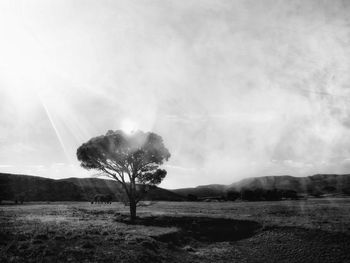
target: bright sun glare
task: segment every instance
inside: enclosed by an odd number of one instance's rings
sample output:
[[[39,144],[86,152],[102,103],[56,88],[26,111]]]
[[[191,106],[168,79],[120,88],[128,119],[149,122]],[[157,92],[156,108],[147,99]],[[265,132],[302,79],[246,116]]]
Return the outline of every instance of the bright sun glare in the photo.
[[[121,128],[125,133],[130,134],[135,131],[136,131],[137,127],[136,123],[133,121],[129,119],[124,119],[121,124]]]

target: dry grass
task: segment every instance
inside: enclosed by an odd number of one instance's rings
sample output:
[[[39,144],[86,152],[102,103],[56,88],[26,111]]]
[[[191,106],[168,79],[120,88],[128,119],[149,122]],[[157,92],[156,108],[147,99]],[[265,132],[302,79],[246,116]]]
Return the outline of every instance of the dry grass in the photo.
[[[177,231],[176,227],[165,227],[134,225],[128,225],[116,221],[116,214],[128,214],[128,208],[118,202],[111,205],[92,205],[88,203],[36,203],[0,207],[0,262],[114,262],[209,262],[215,259],[224,262],[241,259],[247,262],[254,262],[250,255],[260,253],[258,249],[270,250],[255,243],[259,240],[269,240],[272,246],[277,246],[275,235],[286,242],[293,242],[287,247],[293,247],[294,242],[307,242],[308,236],[323,232],[320,239],[323,243],[310,246],[314,247],[323,246],[327,248],[332,239],[332,233],[343,233],[334,240],[345,238],[345,243],[349,243],[347,238],[350,234],[350,199],[314,199],[309,200],[270,202],[226,202],[220,203],[178,202],[158,202],[150,206],[139,207],[138,214],[143,217],[148,216],[193,216],[201,217],[205,216],[256,221],[263,225],[265,230],[255,237],[232,244],[228,243],[212,244],[192,243],[184,244],[184,250],[180,247],[175,247],[170,243],[158,242],[154,237],[170,234]],[[251,251],[246,251],[248,246],[257,250]],[[331,258],[338,257],[330,252]],[[279,230],[272,230],[277,226]],[[297,240],[302,237],[304,241]]]
[[[253,220],[263,224],[265,226],[289,226],[306,228],[311,229],[319,229],[332,232],[340,232],[350,234],[350,198],[329,198],[327,199],[316,199],[289,201],[269,202],[218,202],[214,203],[196,202],[160,202],[151,207],[144,209],[139,209],[139,215],[159,215],[163,214],[170,215],[181,215],[208,216],[246,220]]]

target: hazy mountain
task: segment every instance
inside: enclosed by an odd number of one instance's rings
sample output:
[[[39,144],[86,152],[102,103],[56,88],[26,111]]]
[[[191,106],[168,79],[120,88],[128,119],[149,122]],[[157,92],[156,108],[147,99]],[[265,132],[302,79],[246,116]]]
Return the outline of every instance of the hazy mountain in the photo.
[[[280,176],[268,176],[247,178],[230,185],[216,185],[218,184],[200,186],[193,188],[185,188],[172,190],[172,191],[185,197],[190,194],[199,197],[205,197],[224,196],[230,191],[241,191],[242,189],[251,190],[261,189],[266,190],[271,190],[275,189],[282,190],[293,190],[300,194],[308,193],[310,194],[341,193],[350,194],[350,175],[346,174],[345,175],[329,174],[318,174],[313,176],[303,177],[295,177],[286,175]]]
[[[91,200],[95,194],[111,194],[114,198],[114,200],[122,200],[123,192],[122,187],[118,182],[111,180],[96,178],[70,178],[57,180],[40,177],[26,175],[8,174],[0,173],[0,200],[13,200],[22,198],[27,201],[84,201]],[[168,190],[157,187],[151,187],[145,198],[147,200],[157,200],[180,201],[185,199],[181,196]]]
[[[229,186],[217,184],[213,184],[211,185],[207,185],[199,186],[192,188],[184,188],[171,190],[175,193],[186,197],[190,194],[194,195],[201,198],[209,197],[213,197],[225,195],[228,187]]]
[[[244,179],[236,183],[231,184],[227,189],[228,190],[254,189],[261,189],[270,190],[274,189],[285,190],[293,190],[299,193],[308,193],[317,191],[321,193],[325,193],[334,192],[341,193],[350,190],[350,175],[346,174],[345,175],[331,174],[319,174],[305,177],[281,176],[270,176],[251,178]]]
[[[296,177],[285,175],[279,176],[269,176],[259,177],[247,178],[240,181],[232,184],[227,187],[227,190],[235,190],[239,191],[243,189],[261,189],[270,190],[274,189],[289,190],[293,190],[299,192],[306,192],[307,187],[311,182],[311,177]]]
[[[279,176],[271,176],[248,178],[229,185],[223,185],[217,184],[200,186],[193,188],[185,188],[172,190],[168,190],[152,186],[145,198],[147,200],[157,200],[178,201],[185,200],[191,194],[200,198],[225,196],[230,192],[234,191],[263,189],[264,190],[292,190],[300,194],[306,194],[319,195],[328,193],[337,194],[350,194],[350,175],[324,174],[319,174],[307,177]],[[0,200],[13,200],[22,198],[27,201],[87,201],[92,199],[95,194],[111,194],[115,200],[123,200],[123,194],[122,186],[117,182],[113,180],[94,178],[69,178],[57,180],[34,176],[10,174],[4,174],[0,173]]]

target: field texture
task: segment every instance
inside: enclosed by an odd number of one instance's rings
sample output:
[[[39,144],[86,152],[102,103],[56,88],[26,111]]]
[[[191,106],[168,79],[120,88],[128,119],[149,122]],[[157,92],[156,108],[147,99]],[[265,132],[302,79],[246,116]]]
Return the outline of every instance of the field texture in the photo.
[[[33,203],[21,205],[0,206],[0,262],[214,262],[350,262],[350,199],[333,199],[316,199],[293,201],[269,202],[218,202],[214,203],[196,202],[159,202],[139,207],[137,212],[140,217],[135,224],[128,224],[125,216],[128,212],[128,207],[118,203],[100,205],[87,203]]]

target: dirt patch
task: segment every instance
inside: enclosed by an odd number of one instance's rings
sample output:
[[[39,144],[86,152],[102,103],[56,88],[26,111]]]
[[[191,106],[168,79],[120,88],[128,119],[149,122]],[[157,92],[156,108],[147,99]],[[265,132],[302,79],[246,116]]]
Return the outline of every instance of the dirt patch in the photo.
[[[227,246],[227,252],[224,257],[221,257],[224,262],[239,262],[244,260],[236,256],[235,250],[243,257],[245,262],[279,262],[298,263],[302,262],[309,263],[313,262],[322,263],[330,263],[350,262],[350,236],[343,233],[332,233],[320,230],[298,228],[296,227],[268,227],[253,237],[235,242],[234,246]],[[219,248],[212,246],[210,250],[209,247],[203,249],[208,253],[203,253],[203,257],[207,259],[214,256],[215,252],[212,248]]]
[[[162,241],[176,241],[180,239],[192,238],[202,242],[215,242],[234,241],[250,237],[257,233],[262,227],[260,224],[254,221],[226,219],[222,218],[198,217],[188,217],[156,216],[158,217],[152,216],[146,217],[137,218],[133,224],[148,226],[167,227],[175,227],[179,229],[179,232],[168,233],[164,235],[153,237]],[[129,220],[128,216],[118,215],[117,221],[129,224],[131,224]]]

